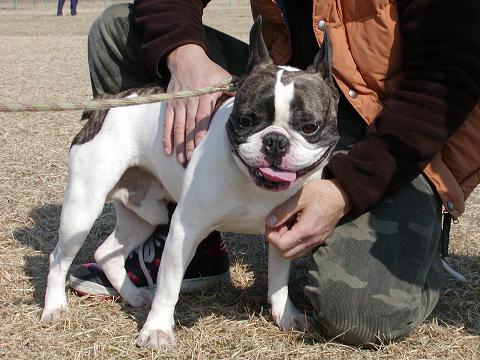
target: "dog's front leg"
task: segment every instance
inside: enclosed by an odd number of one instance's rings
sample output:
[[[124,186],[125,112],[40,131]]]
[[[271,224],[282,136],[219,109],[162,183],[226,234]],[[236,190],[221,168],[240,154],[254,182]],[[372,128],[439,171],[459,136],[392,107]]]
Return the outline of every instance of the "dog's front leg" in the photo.
[[[181,216],[182,210],[179,205],[176,210],[172,219],[170,229],[161,260],[161,264],[157,280],[157,286],[155,295],[150,312],[144,325],[136,341],[137,346],[152,348],[156,348],[164,346],[172,345],[175,341],[173,330],[174,320],[174,309],[177,302],[183,277],[187,267],[193,256],[198,245],[211,229],[206,228],[196,223],[195,220]]]
[[[274,320],[282,330],[297,330],[302,331],[307,329],[314,324],[314,320],[301,312],[294,306],[289,297],[288,290],[289,274],[290,270],[291,260],[287,259],[281,257],[277,250],[273,245],[269,244],[268,263],[268,301],[271,306],[271,313]]]

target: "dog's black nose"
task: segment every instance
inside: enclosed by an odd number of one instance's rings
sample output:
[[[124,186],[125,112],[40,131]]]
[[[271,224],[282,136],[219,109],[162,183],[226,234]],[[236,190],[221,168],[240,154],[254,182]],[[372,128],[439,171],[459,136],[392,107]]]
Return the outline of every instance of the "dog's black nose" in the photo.
[[[287,152],[290,146],[290,142],[288,138],[283,135],[278,133],[273,132],[264,136],[262,141],[263,143],[263,150],[265,154],[272,159],[272,163],[276,158],[281,159]]]

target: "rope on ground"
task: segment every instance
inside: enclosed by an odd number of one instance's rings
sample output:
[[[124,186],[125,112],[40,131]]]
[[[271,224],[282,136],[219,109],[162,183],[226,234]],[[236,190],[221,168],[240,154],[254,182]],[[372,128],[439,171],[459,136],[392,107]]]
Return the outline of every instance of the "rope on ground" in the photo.
[[[110,99],[103,99],[73,102],[69,101],[54,102],[43,102],[27,104],[23,103],[0,103],[0,112],[37,112],[60,111],[83,110],[95,110],[106,109],[116,107],[128,106],[175,100],[185,98],[194,97],[219,92],[229,92],[236,91],[232,83],[232,78],[228,78],[220,82],[220,83],[202,88],[178,92],[179,93],[164,93],[132,98]]]

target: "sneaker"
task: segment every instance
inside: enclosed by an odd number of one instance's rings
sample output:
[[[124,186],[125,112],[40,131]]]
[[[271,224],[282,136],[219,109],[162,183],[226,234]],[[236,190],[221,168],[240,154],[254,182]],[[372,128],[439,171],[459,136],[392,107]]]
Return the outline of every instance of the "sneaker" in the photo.
[[[229,259],[225,244],[219,232],[213,232],[200,244],[193,258],[186,271],[181,288],[181,292],[192,292],[230,284]],[[168,226],[159,226],[145,243],[133,250],[126,261],[125,266],[128,277],[137,287],[154,289],[161,257],[168,231]],[[92,295],[110,298],[120,298],[119,294],[113,287],[103,272],[96,263],[87,263],[80,265],[73,269],[69,277],[68,286],[76,293],[80,295]]]

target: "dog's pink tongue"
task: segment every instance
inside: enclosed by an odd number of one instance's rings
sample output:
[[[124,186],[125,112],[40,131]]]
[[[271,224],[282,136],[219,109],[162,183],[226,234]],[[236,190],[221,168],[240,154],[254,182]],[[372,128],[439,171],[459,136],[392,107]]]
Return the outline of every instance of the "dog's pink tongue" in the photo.
[[[264,176],[266,178],[271,181],[276,182],[291,182],[295,181],[297,176],[296,172],[284,171],[273,169],[269,167],[265,167],[263,168],[259,168],[259,170]]]

